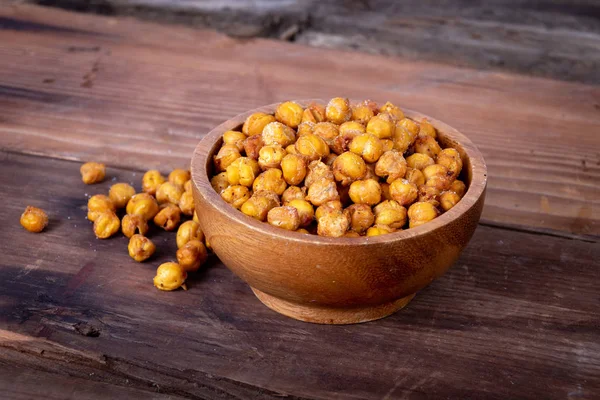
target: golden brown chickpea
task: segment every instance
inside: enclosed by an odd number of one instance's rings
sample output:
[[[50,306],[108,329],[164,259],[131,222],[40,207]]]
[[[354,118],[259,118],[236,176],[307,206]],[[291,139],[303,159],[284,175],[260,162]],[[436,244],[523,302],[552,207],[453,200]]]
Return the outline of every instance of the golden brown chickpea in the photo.
[[[386,102],[380,109],[380,113],[386,113],[393,117],[395,121],[399,121],[404,118],[404,114],[402,110],[401,109],[390,102]]]
[[[189,170],[181,169],[175,169],[169,174],[168,178],[168,181],[174,184],[182,186],[184,185],[186,181],[190,180],[191,176],[191,175]]]
[[[362,103],[372,110],[372,111],[376,116],[379,112],[379,107],[375,101],[369,100],[364,100]]]
[[[332,153],[328,154],[323,160],[324,163],[331,168],[333,164],[333,163],[337,157],[337,155]]]
[[[417,186],[411,183],[405,179],[397,179],[390,184],[390,196],[402,206],[409,205],[417,199],[418,195],[418,190]]]
[[[178,206],[173,204],[168,204],[160,210],[156,215],[153,220],[156,225],[162,228],[167,231],[172,231],[176,229],[180,222],[181,218],[181,212]]]
[[[259,150],[265,145],[262,139],[262,135],[258,135],[250,136],[244,142],[244,150],[247,157],[254,160],[258,160],[259,156]]]
[[[440,191],[448,190],[450,187],[452,182],[451,177],[447,176],[435,175],[427,180],[426,181],[425,186],[432,187],[433,187]]]
[[[440,176],[445,177],[449,175],[448,172],[447,168],[439,164],[435,164],[425,167],[422,171],[426,181],[430,179],[431,177],[436,176]]]
[[[116,208],[124,208],[133,195],[135,195],[135,189],[130,185],[126,183],[118,183],[111,186],[109,190],[109,197],[112,201]]]
[[[133,196],[127,204],[126,209],[127,214],[139,215],[146,220],[150,220],[157,214],[159,210],[159,206],[155,198],[147,193],[140,193]]]
[[[179,264],[172,262],[168,262],[160,265],[157,270],[156,275],[153,280],[154,286],[161,290],[168,291],[176,290],[180,287],[187,289],[185,286],[185,281],[187,277],[187,273]]]
[[[464,195],[466,191],[466,188],[465,183],[459,180],[454,180],[450,186],[449,190],[454,192],[458,194],[461,199]]]
[[[420,123],[420,128],[419,135],[425,135],[433,137],[435,140],[437,137],[436,129],[433,126],[428,120],[424,119],[422,119]]]
[[[345,209],[344,211],[347,215],[350,221],[350,229],[355,232],[360,234],[365,233],[367,229],[373,225],[375,218],[370,206],[363,204],[353,204]]]
[[[311,103],[306,108],[303,113],[302,122],[306,122],[317,123],[325,121],[326,119],[325,107],[319,104]]]
[[[374,207],[375,217],[375,224],[379,226],[382,225],[387,225],[394,229],[400,229],[407,223],[407,209],[394,200],[381,202],[381,203]]]
[[[347,214],[342,211],[338,210],[333,210],[335,211],[328,212],[321,216],[318,221],[317,234],[321,236],[336,237],[342,237],[348,230],[350,226],[350,220]]]
[[[446,148],[441,151],[437,156],[437,163],[446,167],[449,172],[452,179],[457,178],[461,171],[463,165],[462,160],[460,154],[456,149],[450,148]]]
[[[297,131],[297,137],[301,136],[314,133],[314,129],[316,124],[312,122],[303,122],[298,126]]]
[[[169,203],[177,205],[184,191],[182,186],[171,182],[166,182],[157,189],[156,195],[156,199],[159,204]]]
[[[93,229],[95,234],[97,238],[101,239],[105,239],[110,237],[119,231],[120,225],[120,221],[114,212],[110,211],[105,212],[100,212],[96,217],[94,221]]]
[[[187,181],[186,181],[183,186],[185,192],[189,192],[192,193],[192,183],[191,179]]]
[[[339,127],[333,123],[329,122],[322,122],[315,125],[313,133],[314,134],[322,138],[328,145],[332,144],[334,139],[339,135]]]
[[[288,126],[283,124],[279,122],[273,122],[266,125],[262,133],[262,140],[265,145],[272,145],[277,144],[283,147],[285,147],[293,143],[296,139],[294,130]]]
[[[396,151],[395,150],[384,152],[377,162],[375,168],[375,174],[380,177],[387,178],[387,183],[391,183],[396,180],[404,177],[407,169],[407,163],[402,154]]]
[[[339,134],[342,135],[346,133],[353,133],[357,135],[359,134],[366,133],[366,130],[365,125],[357,121],[347,121],[349,122],[345,122],[339,126]]]
[[[259,156],[258,163],[261,168],[265,170],[272,168],[279,168],[282,160],[287,153],[281,146],[277,145],[268,145],[261,148],[259,152]]]
[[[179,206],[182,213],[189,216],[192,216],[194,212],[195,208],[195,206],[192,192],[185,191],[182,195],[179,202]]]
[[[348,186],[353,182],[361,179],[365,176],[367,169],[365,162],[360,156],[350,152],[344,152],[336,158],[333,164],[333,171],[335,180],[339,181],[344,186]]]
[[[266,191],[260,191],[254,193],[249,200],[244,203],[240,209],[243,213],[260,221],[265,221],[268,213],[271,209],[280,205],[278,196],[274,193]]]
[[[330,150],[326,142],[320,137],[316,135],[312,134],[307,134],[299,137],[295,144],[296,151],[301,155],[305,156],[309,161],[317,160],[330,154]]]
[[[435,159],[440,152],[441,152],[441,148],[437,142],[433,137],[425,135],[421,135],[416,138],[414,146],[415,152],[427,155],[433,159]]]
[[[107,212],[115,212],[116,208],[112,200],[108,196],[99,194],[91,197],[88,201],[87,205],[88,211],[87,218],[91,221],[95,221],[97,217],[100,213]]]
[[[42,231],[48,224],[48,217],[46,213],[41,209],[36,207],[31,206],[27,206],[20,218],[20,222],[23,227],[27,230],[31,232],[38,233]]]
[[[311,233],[307,230],[303,228],[297,230],[294,232],[305,234],[309,234]]]
[[[298,213],[300,222],[299,221],[299,226],[304,227],[309,225],[314,219],[315,212],[312,204],[305,200],[301,199],[295,199],[287,203],[287,205],[296,209]]]
[[[214,163],[216,171],[220,172],[225,171],[228,166],[232,164],[235,160],[241,157],[241,155],[238,149],[235,145],[231,145],[225,144],[219,150],[216,156],[214,156]]]
[[[359,122],[365,126],[368,122],[375,114],[369,106],[364,103],[361,103],[356,105],[352,106],[352,111],[351,120]]]
[[[298,104],[291,101],[287,101],[282,103],[276,108],[275,115],[276,120],[292,128],[297,128],[302,120],[304,109]]]
[[[142,235],[146,235],[149,229],[148,223],[142,216],[133,214],[126,214],[123,218],[121,224],[121,228],[122,232],[126,237],[130,238],[136,234],[136,232]]]
[[[383,148],[384,153],[388,151],[392,151],[394,148],[394,141],[390,139],[382,139],[381,141]]]
[[[311,162],[308,167],[308,173],[305,180],[305,185],[308,189],[314,183],[320,180],[327,180],[333,182],[334,178],[333,170],[323,162],[317,160]]]
[[[286,205],[293,200],[304,200],[306,195],[306,188],[301,188],[297,186],[289,186],[284,192],[281,197],[281,200],[284,205]]]
[[[256,193],[256,191],[264,190],[273,192],[278,195],[282,195],[286,188],[287,184],[283,177],[283,172],[279,169],[272,168],[265,171],[258,176],[253,183],[253,189]]]
[[[406,152],[413,143],[416,138],[417,137],[403,126],[398,123],[395,130],[393,141],[394,145],[394,149],[402,153]]]
[[[308,190],[308,193],[305,200],[311,202],[314,206],[319,206],[327,202],[334,200],[339,200],[339,196],[335,182],[331,180],[325,179],[321,179],[312,183]]]
[[[251,115],[247,118],[242,127],[242,131],[246,136],[250,137],[256,135],[260,135],[266,125],[270,123],[275,122],[275,116],[271,115],[260,112]]]
[[[398,123],[398,125],[409,131],[415,139],[418,135],[420,130],[420,128],[419,124],[412,120],[408,118],[402,118]]]
[[[291,144],[285,148],[286,152],[286,154],[298,154],[298,153],[295,147],[295,144]]]
[[[178,263],[183,270],[187,272],[194,272],[198,270],[201,265],[205,263],[208,257],[208,253],[204,244],[198,240],[191,240],[177,250],[176,255]]]
[[[373,236],[377,236],[392,233],[397,231],[397,230],[386,225],[375,225],[367,230],[366,235],[366,236],[370,237]]]
[[[131,258],[138,262],[142,262],[146,260],[154,254],[156,247],[152,241],[146,237],[141,234],[136,234],[131,236],[128,245],[128,252]]]
[[[251,196],[251,192],[247,187],[240,185],[234,185],[230,186],[221,192],[221,197],[227,202],[231,204],[234,208],[239,209]]]
[[[380,139],[386,139],[394,137],[395,127],[395,122],[392,116],[388,114],[384,113],[373,117],[368,123],[366,128],[366,132],[371,134],[375,136]]]
[[[425,185],[418,187],[418,202],[429,202],[435,207],[439,206],[439,202],[440,190],[435,187]]]
[[[404,178],[418,187],[425,184],[425,178],[422,172],[418,169],[411,168],[409,167],[406,172]]]
[[[440,196],[440,207],[445,211],[447,211],[454,207],[460,200],[460,196],[456,193],[452,191],[444,191]]]
[[[354,203],[359,204],[367,204],[372,206],[379,203],[381,200],[381,189],[380,185],[376,180],[372,179],[365,180],[361,180],[353,182],[350,187],[349,193],[350,197]]]
[[[223,140],[224,144],[231,145],[235,146],[241,153],[244,149],[244,143],[246,136],[242,132],[230,130],[223,133]]]
[[[192,220],[189,220],[180,225],[177,232],[176,237],[176,243],[178,248],[182,247],[191,240],[195,240],[204,241],[204,235],[198,223]]]
[[[383,152],[383,145],[377,137],[367,133],[366,134],[362,134],[354,138],[350,143],[348,147],[349,151],[361,156],[368,163],[373,163],[377,161]]]
[[[390,188],[389,190],[390,185],[387,183],[380,183],[380,184],[382,191],[382,199],[385,200],[393,200],[390,193]]]
[[[352,115],[352,111],[349,100],[346,98],[332,98],[329,102],[326,107],[326,117],[328,121],[340,125],[347,121],[349,121]]]
[[[426,167],[435,163],[433,159],[425,154],[415,153],[406,158],[406,160],[408,167],[419,170],[423,170]]]
[[[257,161],[247,157],[240,157],[227,167],[227,177],[230,185],[241,185],[249,187],[251,186],[258,175],[260,171]]]
[[[297,230],[300,226],[300,217],[298,211],[295,207],[289,206],[280,206],[271,209],[268,213],[267,218],[267,222],[272,225],[280,228],[288,230],[293,231]]]
[[[229,183],[226,172],[223,172],[216,175],[211,178],[211,185],[216,192],[220,194],[223,190],[229,187]]]
[[[318,221],[324,214],[335,211],[342,211],[343,209],[341,202],[338,200],[334,200],[326,203],[318,207],[315,212],[315,217]]]
[[[342,237],[352,238],[361,237],[361,236],[358,232],[352,231],[347,231]]]
[[[409,227],[412,228],[416,227],[432,220],[438,216],[438,212],[436,208],[431,203],[427,202],[416,202],[409,207],[408,211]]]
[[[149,170],[143,175],[142,182],[142,191],[149,194],[155,195],[158,188],[166,181],[165,179],[158,170]]]
[[[86,184],[93,184],[98,183],[103,181],[105,177],[105,165],[101,163],[93,162],[87,162],[80,167],[80,172],[82,177],[82,181]]]

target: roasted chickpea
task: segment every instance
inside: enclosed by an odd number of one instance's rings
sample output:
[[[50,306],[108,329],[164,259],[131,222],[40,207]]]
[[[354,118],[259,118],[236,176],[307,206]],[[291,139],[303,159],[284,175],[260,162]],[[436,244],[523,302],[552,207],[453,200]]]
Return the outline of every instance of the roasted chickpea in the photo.
[[[93,184],[98,183],[103,181],[105,177],[105,165],[101,163],[93,162],[87,162],[80,167],[80,172],[82,177],[82,181],[86,184]]]
[[[48,217],[46,213],[41,209],[36,207],[31,206],[27,206],[20,218],[20,222],[23,227],[27,230],[31,232],[38,233],[42,231],[48,224]]]
[[[268,213],[271,209],[280,205],[279,198],[275,193],[267,191],[260,191],[254,193],[249,200],[244,203],[240,209],[243,213],[260,221],[265,221]]]
[[[295,148],[298,153],[299,154],[304,156],[311,161],[319,159],[328,155],[330,152],[328,145],[321,137],[314,134],[308,134],[299,137],[295,144]]]
[[[375,219],[375,225],[386,225],[396,229],[400,229],[407,223],[407,209],[394,200],[387,200],[389,201],[384,201],[374,207]]]
[[[237,146],[225,144],[219,150],[216,156],[214,156],[214,163],[216,170],[220,172],[225,171],[228,166],[232,164],[235,160],[241,157],[240,151],[238,150]]]
[[[314,219],[315,212],[312,204],[305,200],[301,199],[296,199],[288,202],[287,205],[296,209],[298,213],[300,222],[299,221],[299,226],[304,227],[309,225]]]
[[[423,185],[418,188],[418,202],[427,202],[431,203],[436,208],[439,204],[440,189],[432,186]]]
[[[191,240],[195,240],[204,241],[204,235],[198,223],[192,220],[182,223],[179,227],[176,236],[176,243],[178,248],[180,248],[184,245]]]
[[[260,171],[257,161],[247,157],[240,157],[227,167],[227,177],[230,185],[241,185],[249,187],[251,186],[258,175]]]
[[[422,172],[418,169],[411,168],[409,167],[406,172],[404,178],[418,187],[425,184],[425,178]]]
[[[186,181],[190,180],[191,176],[191,175],[189,170],[181,169],[175,169],[169,174],[168,179],[168,181],[177,185],[183,186],[184,185]]]
[[[344,211],[347,215],[350,221],[350,229],[355,232],[360,234],[365,233],[367,229],[373,225],[375,218],[370,206],[363,204],[353,204],[345,209]]]
[[[149,170],[143,175],[142,182],[142,191],[149,194],[154,195],[159,187],[166,181],[165,179],[158,170]]]
[[[380,113],[386,113],[393,117],[395,121],[399,121],[404,118],[404,114],[402,110],[401,109],[390,102],[386,102],[380,109]]]
[[[462,160],[460,154],[456,149],[450,148],[442,149],[437,156],[437,163],[447,168],[450,173],[451,178],[453,179],[457,178],[461,171],[463,165]]]
[[[373,236],[377,236],[392,233],[397,231],[397,230],[386,225],[375,225],[367,230],[366,235],[366,236],[370,237]]]
[[[251,115],[247,118],[242,127],[242,131],[246,136],[250,137],[255,135],[259,135],[262,133],[265,126],[270,123],[275,122],[275,116],[271,115],[260,112]]]
[[[181,218],[181,212],[178,206],[173,204],[169,203],[158,212],[154,218],[154,223],[158,226],[162,228],[167,231],[172,231],[176,229],[180,222]]]
[[[415,139],[419,133],[420,129],[420,128],[419,124],[412,120],[408,118],[402,118],[398,123],[399,126],[402,127],[410,132]]]
[[[192,192],[188,191],[185,191],[182,195],[179,202],[179,206],[182,213],[189,216],[192,216],[194,212],[195,208],[194,200]]]
[[[359,104],[352,106],[352,111],[351,120],[359,122],[365,126],[368,122],[375,114],[371,108],[363,102]]]
[[[342,237],[348,230],[350,226],[350,220],[347,214],[346,215],[343,211],[337,210],[325,213],[321,217],[318,221],[317,234],[321,236],[336,237]]]
[[[361,236],[358,232],[352,231],[347,231],[342,237],[352,238],[361,237]]]
[[[416,227],[432,220],[438,216],[438,212],[436,208],[431,203],[427,202],[416,202],[409,207],[408,211],[409,227],[412,228]]]
[[[97,238],[101,239],[105,239],[110,237],[115,234],[119,230],[120,226],[120,221],[114,212],[110,211],[101,212],[95,217],[93,229],[95,234]]]
[[[146,237],[141,234],[136,234],[131,236],[128,245],[128,252],[131,258],[138,262],[142,262],[146,260],[154,254],[156,247],[152,241]]]
[[[208,257],[208,252],[204,244],[199,240],[194,239],[189,241],[177,250],[176,255],[179,265],[187,272],[194,272],[198,270],[201,265],[205,263]]]
[[[188,180],[184,183],[183,188],[185,192],[192,192],[192,183],[191,179],[189,180]]]
[[[127,214],[138,215],[147,220],[152,219],[157,214],[159,210],[159,206],[155,198],[147,193],[140,193],[133,196],[127,204],[126,209]]]
[[[422,171],[423,175],[424,175],[426,181],[430,179],[431,177],[436,176],[444,176],[444,177],[448,175],[448,171],[447,168],[439,164],[435,164],[425,167]]]
[[[414,146],[415,152],[427,155],[433,159],[435,159],[440,152],[441,152],[441,148],[437,142],[433,137],[425,135],[421,135],[416,138]]]
[[[293,143],[295,139],[295,131],[290,127],[279,122],[273,122],[266,125],[262,133],[262,140],[265,145],[272,145],[277,144],[283,147],[285,147]]]
[[[460,196],[456,193],[452,191],[446,191],[442,193],[441,194],[439,198],[440,207],[445,211],[447,211],[454,207],[460,200]]]
[[[294,231],[298,229],[300,225],[300,217],[298,211],[295,207],[289,206],[280,206],[271,209],[268,213],[267,218],[267,222],[272,225],[284,229]]]
[[[345,122],[339,126],[339,134],[342,135],[348,133],[353,133],[357,134],[366,133],[366,130],[365,125],[357,121],[347,121],[349,122]]]
[[[387,183],[391,183],[396,180],[404,177],[407,169],[407,163],[402,154],[396,151],[395,150],[384,152],[377,162],[375,168],[375,174],[380,177],[387,178]]]
[[[334,200],[326,203],[318,207],[315,212],[315,217],[318,221],[324,214],[335,211],[342,211],[343,209],[341,202],[338,200]]]
[[[382,139],[381,141],[383,148],[384,153],[388,151],[392,151],[394,148],[394,141],[390,139]]]
[[[166,182],[157,189],[156,195],[156,199],[159,204],[169,203],[177,205],[184,191],[182,186],[171,182]]]
[[[258,135],[250,136],[244,142],[244,150],[247,157],[254,160],[258,160],[259,156],[259,151],[264,145],[263,138],[262,140],[262,135]]]
[[[326,107],[326,116],[327,120],[333,123],[340,125],[345,122],[350,120],[352,115],[352,111],[349,100],[346,98],[339,98],[332,98],[329,102]]]
[[[298,153],[295,147],[295,144],[291,144],[285,148],[286,152],[286,154],[298,154]]]
[[[224,144],[231,145],[235,146],[241,153],[244,149],[244,142],[247,136],[241,132],[229,130],[223,133],[223,140]]]
[[[433,187],[440,191],[448,190],[450,187],[452,182],[451,177],[447,176],[435,175],[430,178],[426,180],[425,186],[428,186]]]
[[[303,122],[298,126],[297,131],[297,137],[301,136],[314,133],[314,131],[316,124],[312,122]]]
[[[330,146],[335,138],[339,135],[339,127],[333,123],[329,122],[323,122],[316,124],[312,133],[320,137]]]
[[[98,194],[91,197],[88,201],[87,205],[88,211],[87,218],[91,221],[95,221],[97,217],[100,213],[107,212],[116,212],[116,207],[113,202],[109,197],[105,195]]]
[[[116,208],[124,208],[128,202],[135,193],[135,189],[130,185],[126,183],[118,183],[111,186],[109,190],[109,197],[112,201]]]
[[[256,191],[264,190],[273,192],[278,195],[282,195],[286,188],[287,184],[283,177],[283,172],[279,169],[272,168],[265,171],[258,176],[253,183],[253,189],[256,193]]]
[[[306,201],[310,201],[314,206],[319,206],[329,201],[338,200],[339,196],[335,182],[331,180],[326,179],[322,179],[312,183],[308,190],[308,193],[306,197]]]
[[[423,170],[426,167],[435,163],[433,159],[425,154],[415,153],[406,158],[406,160],[408,167],[419,170]]]
[[[226,172],[223,172],[216,175],[211,178],[211,185],[216,192],[220,194],[223,190],[229,187],[229,183]]]
[[[394,137],[395,127],[395,123],[394,119],[391,115],[384,113],[375,116],[369,120],[366,128],[366,132],[371,134],[375,136],[380,139],[386,139]]]
[[[348,186],[353,182],[361,179],[365,176],[367,169],[365,162],[360,156],[350,152],[344,152],[336,158],[333,164],[333,171],[335,180],[339,181],[344,186]]]
[[[251,197],[251,193],[249,189],[245,186],[239,185],[230,186],[221,192],[221,197],[227,202],[231,204],[234,208],[238,209]]]
[[[402,206],[409,205],[417,199],[418,194],[418,190],[417,186],[405,179],[397,179],[390,184],[390,196]]]
[[[380,183],[381,188],[382,192],[382,199],[385,200],[393,200],[390,193],[390,185],[387,183]]]
[[[292,128],[297,128],[302,120],[304,109],[298,104],[291,101],[287,101],[282,103],[276,108],[275,115],[276,120]]]
[[[282,160],[286,156],[286,152],[281,146],[277,145],[269,145],[261,148],[259,152],[259,156],[258,163],[260,167],[264,170],[272,168],[279,168]]]
[[[368,163],[373,163],[377,161],[383,152],[383,145],[377,137],[367,133],[355,137],[350,143],[348,147],[349,151],[361,156]]]
[[[326,114],[325,109],[322,105],[314,103],[310,103],[304,111],[302,118],[302,122],[306,122],[317,123],[322,122],[326,120]]]
[[[297,230],[294,232],[305,234],[309,234],[311,233],[307,230],[303,228],[301,228]]]
[[[142,235],[146,235],[149,229],[148,223],[142,216],[133,214],[126,214],[123,218],[121,224],[121,228],[122,232],[126,237],[130,238],[136,234],[136,232]]]
[[[367,204],[372,206],[379,203],[381,199],[381,189],[380,185],[376,180],[372,179],[365,180],[356,181],[351,184],[349,193],[350,197],[354,203],[359,204]]]
[[[286,205],[293,200],[304,200],[306,195],[306,188],[301,188],[297,186],[289,186],[284,192],[281,197],[281,200],[284,205]]]
[[[458,194],[461,198],[463,197],[466,191],[466,188],[465,183],[459,180],[454,180],[450,186],[449,190],[454,192]]]
[[[308,173],[305,180],[305,185],[308,189],[314,183],[320,180],[334,181],[334,177],[333,170],[327,165],[320,161],[312,161],[308,167]]]
[[[435,140],[437,137],[437,133],[435,128],[428,120],[424,119],[422,119],[420,123],[420,126],[419,135],[425,135],[433,137]]]
[[[417,137],[403,126],[398,123],[395,130],[393,141],[394,149],[402,153],[406,152],[413,143],[416,138]]]
[[[154,286],[161,290],[168,291],[176,290],[180,287],[186,289],[185,285],[185,281],[187,278],[187,273],[179,264],[172,262],[168,262],[160,265],[157,270],[156,275],[153,280]]]

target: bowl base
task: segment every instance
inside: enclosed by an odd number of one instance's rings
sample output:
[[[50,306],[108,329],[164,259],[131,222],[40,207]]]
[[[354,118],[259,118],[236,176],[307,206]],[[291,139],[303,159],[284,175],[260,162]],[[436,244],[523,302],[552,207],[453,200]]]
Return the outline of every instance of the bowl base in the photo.
[[[372,321],[386,317],[405,307],[413,298],[415,294],[410,295],[387,303],[375,306],[347,308],[341,308],[317,306],[308,306],[290,302],[267,294],[254,288],[251,288],[256,296],[264,305],[277,312],[284,315],[301,321],[320,324],[352,324]]]

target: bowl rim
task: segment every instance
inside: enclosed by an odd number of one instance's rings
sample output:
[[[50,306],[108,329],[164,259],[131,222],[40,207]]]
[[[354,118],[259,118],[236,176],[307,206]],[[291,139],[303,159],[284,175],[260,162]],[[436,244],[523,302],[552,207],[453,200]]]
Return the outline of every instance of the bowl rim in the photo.
[[[192,181],[198,193],[218,211],[227,218],[245,226],[259,233],[283,238],[291,242],[311,243],[315,245],[348,245],[359,246],[380,243],[394,242],[426,235],[445,226],[470,210],[478,201],[485,191],[487,184],[487,167],[481,153],[469,138],[454,128],[436,119],[422,113],[408,109],[402,108],[404,114],[414,120],[425,118],[444,136],[459,145],[470,160],[471,170],[471,182],[464,196],[453,208],[437,217],[433,220],[414,228],[406,229],[388,234],[368,237],[327,237],[310,234],[303,234],[275,227],[265,222],[259,221],[242,213],[223,200],[219,194],[213,189],[207,171],[211,151],[220,139],[225,131],[237,128],[253,113],[261,112],[273,114],[276,108],[282,102],[278,102],[250,110],[240,114],[222,123],[214,128],[200,140],[194,151],[191,162],[191,169]],[[305,107],[310,103],[327,104],[323,99],[305,99],[303,100],[291,100]]]

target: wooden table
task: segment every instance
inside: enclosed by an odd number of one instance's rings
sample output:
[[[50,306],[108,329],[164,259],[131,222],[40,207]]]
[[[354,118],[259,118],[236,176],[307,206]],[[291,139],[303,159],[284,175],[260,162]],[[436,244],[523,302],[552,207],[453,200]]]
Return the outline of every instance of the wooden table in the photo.
[[[265,40],[235,40],[214,32],[137,22],[129,19],[90,16],[29,6],[0,7],[0,170],[0,394],[8,399],[183,398],[458,398],[591,399],[600,397],[600,280],[600,88],[592,86],[314,48]],[[97,241],[85,216],[86,196],[105,192],[114,181],[132,182],[139,188],[142,170],[187,166],[194,145],[213,125],[250,108],[290,98],[331,97],[336,95],[393,102],[446,121],[470,136],[483,152],[489,166],[489,188],[482,222],[459,261],[446,275],[421,292],[402,312],[378,322],[347,326],[316,326],[280,316],[261,305],[246,286],[213,257],[203,271],[191,278],[189,291],[159,292],[150,285],[157,264],[174,257],[174,234],[151,232],[159,248],[157,256],[148,264],[136,264],[127,255],[125,237]],[[17,222],[26,204],[45,208],[52,219],[47,231],[38,235],[25,232]],[[109,179],[100,185],[87,186],[80,183],[79,164],[86,159],[107,162]]]

